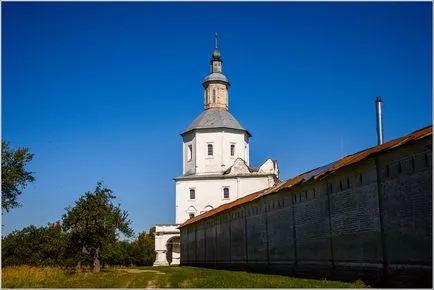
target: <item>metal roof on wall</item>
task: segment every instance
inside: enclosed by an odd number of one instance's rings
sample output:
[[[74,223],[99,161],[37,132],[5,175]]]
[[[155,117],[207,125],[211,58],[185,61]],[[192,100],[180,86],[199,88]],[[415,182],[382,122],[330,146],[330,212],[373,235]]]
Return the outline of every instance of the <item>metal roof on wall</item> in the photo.
[[[321,167],[311,170],[272,187],[250,194],[231,202],[227,203],[186,221],[177,228],[182,228],[206,219],[214,215],[255,200],[264,196],[282,191],[284,189],[289,189],[312,179],[319,180],[336,171],[343,168],[357,163],[372,156],[381,152],[393,149],[422,138],[427,137],[432,135],[432,125],[413,132],[410,134],[390,141],[345,157],[337,161]]]

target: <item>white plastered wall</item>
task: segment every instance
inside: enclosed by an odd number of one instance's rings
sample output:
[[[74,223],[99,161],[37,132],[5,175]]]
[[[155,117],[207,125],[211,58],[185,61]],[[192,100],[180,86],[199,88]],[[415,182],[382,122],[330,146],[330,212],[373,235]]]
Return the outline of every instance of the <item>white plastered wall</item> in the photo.
[[[183,146],[182,150],[183,154],[183,175],[187,174],[185,173],[191,174],[195,174],[196,172],[196,141],[194,131],[183,136]],[[190,151],[189,146],[191,146],[191,153],[188,151]]]
[[[193,154],[195,155],[195,169],[196,174],[204,174],[221,173],[233,164],[236,158],[242,158],[249,165],[248,143],[248,139],[245,132],[227,129],[227,130],[218,129],[220,132],[209,130],[197,131],[194,140],[195,145]],[[208,144],[213,144],[213,156],[208,156]],[[235,145],[235,152],[234,156],[231,156],[230,151],[231,145]],[[184,163],[184,170],[191,165],[187,163]],[[186,151],[184,151],[184,160],[186,156]],[[184,145],[185,148],[188,145]]]
[[[251,177],[235,176],[228,178],[179,180],[176,182],[176,223],[180,224],[189,219],[189,214],[192,213],[196,216],[202,213],[211,207],[214,208],[231,201],[274,185],[274,179],[270,176],[257,176]],[[229,199],[223,199],[223,187],[229,187]],[[190,199],[190,189],[195,189],[195,200]]]

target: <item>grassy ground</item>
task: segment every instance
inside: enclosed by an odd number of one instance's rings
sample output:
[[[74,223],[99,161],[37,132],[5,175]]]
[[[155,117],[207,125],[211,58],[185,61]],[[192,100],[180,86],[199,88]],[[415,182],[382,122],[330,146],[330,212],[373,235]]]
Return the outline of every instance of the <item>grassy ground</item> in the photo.
[[[347,283],[334,281],[302,279],[276,275],[255,274],[251,273],[188,267],[150,267],[116,268],[105,269],[99,273],[95,273],[88,271],[68,272],[58,268],[38,268],[26,266],[6,267],[2,269],[2,288],[106,288],[356,288],[366,286],[361,282]]]

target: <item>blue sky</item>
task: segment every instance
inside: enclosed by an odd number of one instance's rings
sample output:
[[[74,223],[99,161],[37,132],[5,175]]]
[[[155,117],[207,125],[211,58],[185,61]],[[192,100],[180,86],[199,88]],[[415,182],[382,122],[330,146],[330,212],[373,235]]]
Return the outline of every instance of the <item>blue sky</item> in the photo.
[[[209,62],[214,43],[214,32],[218,31],[224,72],[232,84],[229,93],[229,110],[252,135],[250,146],[250,165],[260,165],[268,158],[278,159],[282,180],[376,144],[375,97],[381,95],[384,101],[384,125],[386,142],[432,123],[432,3],[275,3],[2,3],[2,139],[10,141],[12,147],[27,146],[36,156],[29,167],[36,179],[19,198],[23,206],[2,214],[3,234],[34,224],[40,226],[60,219],[65,207],[70,206],[85,192],[93,189],[100,180],[114,191],[122,208],[128,211],[136,232],[147,230],[156,223],[173,223],[175,219],[175,185],[172,178],[182,173],[181,139],[180,134],[203,109],[203,89],[200,83],[209,72]]]

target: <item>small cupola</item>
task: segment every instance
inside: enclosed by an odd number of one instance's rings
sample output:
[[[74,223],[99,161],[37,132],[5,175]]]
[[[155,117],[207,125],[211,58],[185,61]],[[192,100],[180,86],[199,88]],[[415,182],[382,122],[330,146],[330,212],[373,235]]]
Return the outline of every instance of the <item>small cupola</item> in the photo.
[[[212,57],[210,61],[211,67],[211,73],[221,73],[222,71],[222,64],[223,62],[221,58],[221,55],[218,49],[218,35],[219,34],[215,33],[215,46],[214,50],[212,54]]]
[[[205,110],[212,108],[222,108],[228,110],[228,88],[230,84],[227,78],[222,72],[222,65],[223,61],[221,57],[220,51],[218,49],[218,36],[215,32],[215,47],[210,61],[211,67],[211,72],[204,80],[202,84],[205,90],[204,95],[204,106]]]

